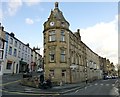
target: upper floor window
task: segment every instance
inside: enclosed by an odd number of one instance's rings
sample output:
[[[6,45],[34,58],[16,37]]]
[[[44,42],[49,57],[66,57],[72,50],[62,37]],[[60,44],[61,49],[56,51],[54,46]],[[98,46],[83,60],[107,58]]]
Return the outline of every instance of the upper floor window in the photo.
[[[4,44],[2,40],[0,40],[0,49],[3,49],[3,44]]]
[[[53,31],[53,30],[49,32],[49,41],[51,41],[51,42],[56,40],[56,36],[55,31]]]
[[[52,49],[49,53],[50,62],[54,62],[55,60],[55,51],[53,50]]]
[[[19,49],[21,49],[21,43],[19,43]]]
[[[18,55],[19,59],[20,58],[21,52],[19,50]]]
[[[22,53],[22,58],[24,58],[24,53]]]
[[[65,62],[65,50],[61,50],[61,62]]]
[[[14,44],[15,46],[16,48],[17,46],[17,42],[16,40]]]
[[[26,48],[26,53],[27,51],[27,46]]]
[[[16,58],[17,54],[17,49],[14,49],[14,55]]]
[[[12,48],[13,47],[9,46],[9,54],[12,55]]]
[[[10,44],[13,44],[13,38],[10,38]]]
[[[24,51],[24,44],[22,50]]]
[[[63,31],[61,31],[61,36],[60,41],[65,41],[65,32]]]

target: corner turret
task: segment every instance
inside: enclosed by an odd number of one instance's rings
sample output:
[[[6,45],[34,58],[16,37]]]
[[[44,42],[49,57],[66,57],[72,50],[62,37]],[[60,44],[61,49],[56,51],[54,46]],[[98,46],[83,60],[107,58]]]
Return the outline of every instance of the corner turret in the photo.
[[[68,22],[67,22],[62,13],[59,9],[59,5],[58,2],[55,2],[55,7],[53,11],[52,9],[50,15],[48,19],[44,24],[44,30],[53,29],[54,28],[58,28],[69,29],[69,25],[70,26]]]

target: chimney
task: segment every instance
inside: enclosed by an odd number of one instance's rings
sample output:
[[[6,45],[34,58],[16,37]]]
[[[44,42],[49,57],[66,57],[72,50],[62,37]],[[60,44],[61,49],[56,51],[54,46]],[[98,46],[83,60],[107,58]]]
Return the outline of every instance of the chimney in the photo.
[[[15,35],[12,31],[10,34],[11,37],[14,37]]]

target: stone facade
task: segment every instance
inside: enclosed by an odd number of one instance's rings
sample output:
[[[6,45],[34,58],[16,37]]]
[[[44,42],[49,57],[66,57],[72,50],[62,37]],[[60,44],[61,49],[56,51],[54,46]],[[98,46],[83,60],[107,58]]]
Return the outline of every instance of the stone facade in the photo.
[[[1,22],[0,25],[0,75],[2,75],[4,63],[4,53],[5,53],[4,49],[5,39],[5,35],[4,28],[5,27],[1,26]]]
[[[44,24],[44,32],[43,30],[44,38],[44,61],[45,77],[47,78],[51,77],[52,79],[52,81],[57,81],[59,84],[62,80],[62,82],[67,83],[77,83],[82,81],[100,79],[101,77],[101,72],[99,64],[99,56],[96,54],[81,41],[80,31],[78,28],[77,32],[73,32],[69,30],[69,24],[65,19],[63,16],[62,12],[60,11],[58,7],[58,3],[56,1],[54,10],[52,10],[50,15],[48,19]]]

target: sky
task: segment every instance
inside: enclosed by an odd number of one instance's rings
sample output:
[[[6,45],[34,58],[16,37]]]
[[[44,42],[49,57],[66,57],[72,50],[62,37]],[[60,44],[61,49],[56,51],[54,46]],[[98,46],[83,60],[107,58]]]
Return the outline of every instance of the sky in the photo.
[[[70,30],[73,32],[77,31],[77,29],[80,29],[80,33],[82,41],[97,54],[103,57],[105,57],[115,64],[119,63],[118,62],[118,0],[114,0],[114,3],[110,0],[106,0],[107,1],[108,2],[104,2],[105,0],[102,0],[103,1],[98,0],[98,2],[94,2],[94,0],[90,1],[84,0],[85,2],[82,0],[79,3],[77,0],[73,1],[67,1],[65,0],[65,2],[59,2],[59,9],[62,11],[65,18],[70,24]],[[31,48],[35,46],[36,48],[37,46],[41,48],[41,55],[43,52],[43,25],[45,21],[47,21],[48,18],[50,14],[51,9],[54,9],[54,2],[56,1],[51,2],[45,1],[47,2],[42,2],[42,0],[29,0],[25,1],[21,0],[2,0],[1,5],[2,5],[0,9],[0,21],[5,28],[6,31],[10,33],[13,32],[15,33],[15,37],[22,41],[24,44],[29,43]]]

